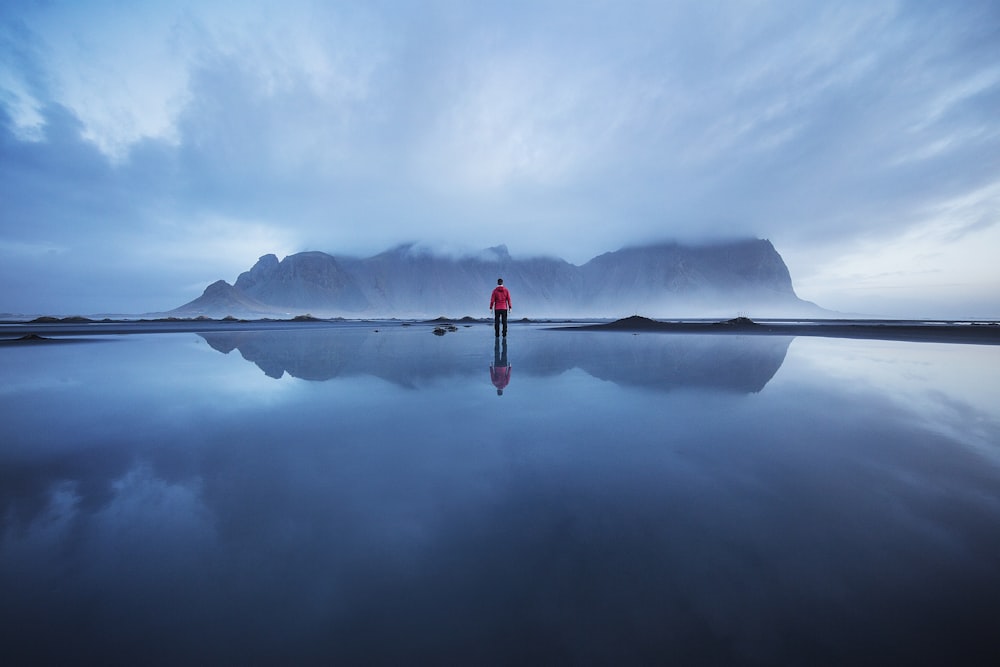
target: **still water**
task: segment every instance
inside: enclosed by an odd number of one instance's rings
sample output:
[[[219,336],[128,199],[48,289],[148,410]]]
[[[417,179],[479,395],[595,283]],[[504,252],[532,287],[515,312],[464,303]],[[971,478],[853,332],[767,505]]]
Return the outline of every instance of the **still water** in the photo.
[[[287,330],[112,336],[0,349],[0,632],[7,664],[212,664],[997,664],[1000,591],[1000,349],[989,346],[804,338],[550,331],[534,325],[513,325],[506,345],[496,344],[490,326],[474,325],[436,336],[427,325],[381,324]]]

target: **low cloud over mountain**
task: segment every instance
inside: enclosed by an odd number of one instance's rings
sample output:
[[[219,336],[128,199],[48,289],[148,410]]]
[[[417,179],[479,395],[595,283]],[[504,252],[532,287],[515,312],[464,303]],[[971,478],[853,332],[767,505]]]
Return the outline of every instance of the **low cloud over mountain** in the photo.
[[[739,312],[770,316],[820,314],[821,308],[796,296],[786,264],[769,241],[752,239],[698,246],[669,243],[627,248],[599,255],[579,267],[554,257],[514,259],[503,245],[468,257],[439,256],[409,243],[365,259],[317,252],[297,253],[279,261],[274,254],[265,255],[231,285],[221,280],[209,286],[201,297],[172,311],[174,315],[242,316],[277,316],[310,313],[317,316],[372,317],[415,317],[487,315],[489,293],[500,276],[513,294],[513,314],[529,317],[613,317],[641,312],[652,316],[701,317],[731,316]]]

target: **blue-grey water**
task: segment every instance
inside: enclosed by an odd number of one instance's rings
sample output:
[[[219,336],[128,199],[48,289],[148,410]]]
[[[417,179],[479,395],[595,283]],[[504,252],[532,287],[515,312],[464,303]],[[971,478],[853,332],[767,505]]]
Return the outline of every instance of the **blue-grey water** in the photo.
[[[1000,349],[991,346],[755,336],[550,331],[536,325],[513,325],[506,345],[495,344],[491,326],[472,325],[438,336],[427,326],[381,323],[276,330],[86,337],[74,342],[0,347],[0,645],[8,664],[998,664],[1000,606]]]

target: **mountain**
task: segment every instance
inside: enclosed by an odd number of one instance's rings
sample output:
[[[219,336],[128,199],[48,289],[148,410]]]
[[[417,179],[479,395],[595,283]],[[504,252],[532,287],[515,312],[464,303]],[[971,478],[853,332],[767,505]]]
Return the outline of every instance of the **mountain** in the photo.
[[[487,315],[489,295],[499,276],[512,291],[514,310],[518,317],[613,317],[641,312],[652,317],[731,317],[740,312],[769,317],[819,315],[823,310],[796,296],[786,264],[768,240],[750,239],[707,245],[659,244],[627,248],[599,255],[580,267],[550,256],[514,260],[503,244],[463,258],[437,255],[408,243],[367,258],[336,256],[320,252],[303,252],[279,259],[273,254],[264,255],[231,285],[221,280],[209,286],[201,297],[170,312],[185,315],[287,316],[308,313],[323,317],[417,317]]]

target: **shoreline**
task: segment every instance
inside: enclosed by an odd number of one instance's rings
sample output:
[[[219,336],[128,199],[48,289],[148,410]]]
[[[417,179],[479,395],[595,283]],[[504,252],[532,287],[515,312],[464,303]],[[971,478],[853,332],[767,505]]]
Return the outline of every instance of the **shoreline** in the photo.
[[[551,318],[511,320],[511,325],[534,325],[557,331],[682,334],[797,336],[989,345],[1000,345],[1000,323],[995,321],[957,320],[768,320],[757,322],[744,318],[722,321],[704,319],[662,320],[633,316],[616,320]],[[32,321],[0,321],[0,343],[6,345],[66,342],[66,337],[83,337],[165,333],[187,333],[233,331],[258,331],[401,326],[433,326],[443,324],[492,325],[492,318],[448,318],[443,316],[432,319],[324,319],[305,317],[283,320],[263,319],[259,320],[182,318],[138,319],[39,318]]]
[[[743,317],[721,322],[661,321],[634,316],[609,323],[562,327],[557,329],[567,331],[616,331],[638,333],[799,336],[883,340],[911,342],[956,343],[987,345],[1000,345],[1000,325],[996,322],[965,321],[961,323],[954,321],[876,320],[869,321],[853,320],[775,320],[759,323]]]

